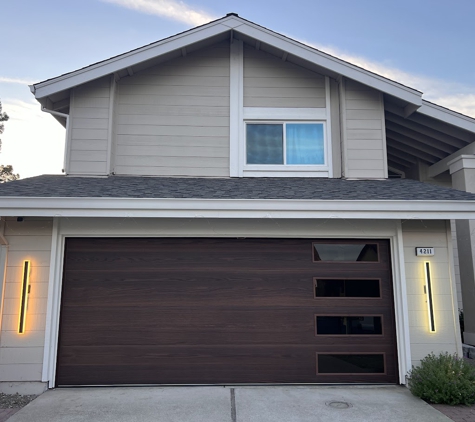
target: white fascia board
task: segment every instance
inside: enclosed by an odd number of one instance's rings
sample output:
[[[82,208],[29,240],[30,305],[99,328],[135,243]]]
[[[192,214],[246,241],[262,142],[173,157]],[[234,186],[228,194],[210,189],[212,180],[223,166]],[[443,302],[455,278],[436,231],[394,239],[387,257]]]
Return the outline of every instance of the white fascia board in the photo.
[[[417,107],[422,105],[422,93],[416,90],[397,83],[381,76],[319,51],[313,48],[271,31],[235,16],[230,16],[225,18],[138,49],[56,78],[43,82],[34,85],[35,97],[39,99],[54,93],[59,92],[132,66],[136,64],[184,47],[190,44],[215,36],[232,29],[287,52],[364,84],[401,99]]]
[[[175,50],[183,48],[194,43],[220,34],[229,31],[230,27],[224,19],[186,32],[121,55],[56,78],[43,82],[34,85],[35,98],[39,99],[58,92],[86,83],[90,81],[116,72],[134,65],[154,58]]]
[[[443,107],[437,105],[423,100],[422,105],[417,111],[419,113],[433,118],[466,130],[475,133],[475,119],[461,114]]]
[[[247,23],[238,28],[237,31],[260,41],[297,56],[310,62],[344,76],[403,100],[418,107],[422,105],[422,93],[412,88],[400,84],[384,77],[371,72],[335,57],[331,56],[299,42],[293,40],[251,23]]]
[[[392,201],[296,200],[277,199],[273,200],[239,199],[159,199],[137,198],[22,198],[12,197],[0,199],[0,215],[5,217],[9,216],[74,217],[125,217],[148,218],[156,217],[169,218],[269,218],[298,219],[302,218],[375,219],[475,219],[475,201]]]

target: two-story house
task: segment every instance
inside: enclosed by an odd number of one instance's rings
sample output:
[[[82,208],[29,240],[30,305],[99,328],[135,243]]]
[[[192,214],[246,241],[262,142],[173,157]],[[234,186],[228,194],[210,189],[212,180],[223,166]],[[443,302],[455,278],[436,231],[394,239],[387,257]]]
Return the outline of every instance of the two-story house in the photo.
[[[36,392],[48,387],[71,385],[285,383],[405,383],[408,370],[430,352],[461,353],[451,219],[464,224],[475,213],[475,195],[452,189],[453,179],[462,185],[469,177],[470,165],[464,165],[475,137],[475,120],[422,100],[422,93],[326,54],[229,13],[224,18],[78,70],[31,86],[37,101],[66,128],[64,175],[46,175],[0,185],[2,295],[0,350],[0,389]]]

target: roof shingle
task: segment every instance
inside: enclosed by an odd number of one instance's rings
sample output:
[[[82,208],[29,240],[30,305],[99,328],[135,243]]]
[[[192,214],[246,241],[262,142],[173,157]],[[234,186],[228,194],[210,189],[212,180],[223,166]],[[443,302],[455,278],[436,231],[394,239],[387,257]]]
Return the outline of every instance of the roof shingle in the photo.
[[[475,201],[475,194],[407,179],[365,180],[354,180],[311,178],[189,178],[112,176],[103,178],[85,177],[74,177],[59,175],[43,175],[6,183],[0,185],[0,197],[34,197],[95,198],[99,197],[110,198],[148,198],[247,199],[284,199],[307,200],[380,200],[429,201],[442,200],[451,201]]]

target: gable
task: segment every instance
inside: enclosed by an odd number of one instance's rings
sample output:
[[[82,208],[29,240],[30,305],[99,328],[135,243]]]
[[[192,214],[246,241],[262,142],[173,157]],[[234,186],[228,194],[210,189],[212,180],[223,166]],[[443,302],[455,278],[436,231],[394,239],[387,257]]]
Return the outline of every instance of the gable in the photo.
[[[129,175],[220,176],[229,177],[229,43],[222,42],[217,44],[142,71],[131,76],[120,79],[117,84],[115,124],[113,173]]]
[[[243,80],[244,92],[243,107],[310,108],[326,108],[325,80],[324,76],[306,69],[265,52],[261,51],[250,45],[244,44],[243,50],[244,70]]]
[[[350,64],[231,14],[221,19],[124,54],[32,86],[32,90],[43,106],[65,125],[69,114],[68,143],[65,166],[66,173],[90,175],[124,174],[243,177],[243,123],[247,119],[292,121],[327,122],[325,170],[319,176],[357,178],[387,178],[387,161],[395,172],[410,174],[421,161],[430,167],[429,174],[436,175],[447,170],[447,163],[457,154],[456,145],[463,144],[465,154],[475,150],[471,144],[475,130],[475,120],[421,100],[420,92]],[[218,97],[225,101],[222,91],[225,76],[215,75],[214,70],[221,67],[212,63],[220,57],[208,57],[209,74],[200,76],[199,65],[193,70],[197,55],[220,43],[229,50],[229,99],[217,115],[209,114],[208,106],[217,107]],[[189,155],[177,148],[179,143],[160,145],[162,136],[185,137]],[[198,148],[194,142],[201,138],[202,143],[218,136],[228,137],[229,147],[213,145]],[[243,47],[240,70],[233,72],[233,48],[240,43]],[[164,74],[175,60],[186,74]],[[414,121],[423,125],[421,136],[410,129]],[[229,116],[228,135],[220,134],[225,125],[222,118]],[[433,127],[437,127],[433,141],[425,135]],[[105,82],[101,92],[94,92],[93,85]],[[302,172],[297,176],[315,176],[310,172]],[[346,83],[362,89],[345,89]],[[236,78],[242,78],[240,85],[232,85]],[[200,110],[184,111],[183,107],[194,107]],[[401,125],[391,120],[400,118],[405,122]],[[159,145],[150,145],[152,137]],[[130,145],[127,137],[134,137]],[[147,73],[156,68],[156,74]],[[167,126],[173,132],[167,135]],[[386,153],[386,135],[389,139]],[[155,85],[169,87],[158,89]],[[212,135],[208,129],[215,127]],[[155,131],[161,125],[160,134]],[[201,167],[196,165],[199,158]]]

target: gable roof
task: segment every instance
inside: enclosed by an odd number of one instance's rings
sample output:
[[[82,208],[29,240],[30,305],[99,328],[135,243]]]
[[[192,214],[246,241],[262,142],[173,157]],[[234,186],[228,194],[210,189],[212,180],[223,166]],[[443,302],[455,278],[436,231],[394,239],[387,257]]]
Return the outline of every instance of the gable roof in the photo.
[[[291,61],[293,56],[297,57],[334,73],[354,80],[374,88],[408,103],[413,111],[422,105],[422,96],[421,92],[330,55],[321,51],[244,19],[235,14],[229,14],[224,17],[206,24],[122,54],[66,74],[31,85],[30,89],[38,100],[48,96],[88,82],[101,77],[115,73],[133,66],[182,49],[194,44],[215,38],[232,36],[243,37],[247,40],[253,40],[273,47],[287,54],[286,60]]]
[[[107,75],[115,75],[116,79],[133,74],[138,71],[181,56],[220,41],[238,39],[268,53],[279,56],[288,61],[324,74],[336,79],[343,77],[354,80],[383,92],[386,115],[387,154],[389,166],[404,172],[418,162],[430,165],[429,176],[434,177],[448,170],[447,164],[459,154],[475,154],[475,119],[424,100],[421,92],[330,55],[242,18],[235,14],[229,14],[224,17],[206,24],[91,65],[30,86],[38,101],[45,107],[57,111],[44,110],[51,113],[66,127],[66,115],[57,112],[69,107],[69,89]]]

